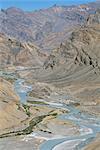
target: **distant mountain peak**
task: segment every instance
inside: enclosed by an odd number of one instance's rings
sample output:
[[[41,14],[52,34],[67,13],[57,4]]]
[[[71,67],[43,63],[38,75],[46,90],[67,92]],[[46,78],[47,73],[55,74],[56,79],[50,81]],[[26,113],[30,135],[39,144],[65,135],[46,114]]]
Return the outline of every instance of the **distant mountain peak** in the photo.
[[[58,7],[58,5],[56,4],[54,4],[53,7]]]
[[[86,21],[88,17],[91,13],[94,14],[94,13],[100,6],[99,4],[94,3],[90,3],[90,4],[74,6],[64,6],[56,5],[56,4],[49,8],[41,9],[36,11],[28,12],[24,11],[19,8],[13,7],[11,7],[7,9],[2,9],[0,15],[0,32],[5,34],[5,35],[9,37],[9,36],[13,38],[13,37],[19,40],[27,42],[27,41],[34,42],[43,50],[47,51],[51,51],[53,49],[57,46],[67,38],[68,38],[73,30],[79,26],[82,26]],[[90,18],[88,22],[90,24],[92,23],[93,17]],[[96,14],[96,17],[95,22],[98,22],[98,14]]]
[[[8,13],[22,13],[24,11],[19,8],[15,7],[10,7],[6,9],[5,12]]]

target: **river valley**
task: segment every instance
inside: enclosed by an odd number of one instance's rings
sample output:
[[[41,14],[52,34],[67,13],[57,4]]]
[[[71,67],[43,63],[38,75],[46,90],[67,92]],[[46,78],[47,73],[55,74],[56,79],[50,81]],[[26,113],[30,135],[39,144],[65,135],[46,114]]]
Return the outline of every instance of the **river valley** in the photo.
[[[55,109],[66,110],[66,111],[61,114],[57,115],[56,117],[60,122],[60,123],[64,121],[64,123],[69,121],[75,126],[73,127],[68,127],[68,128],[63,125],[58,126],[57,124],[55,125],[54,126],[55,129],[50,130],[53,125],[50,127],[49,128],[49,133],[42,131],[44,130],[38,131],[38,129],[27,135],[24,135],[15,137],[11,137],[0,139],[0,150],[11,150],[9,149],[17,150],[21,150],[19,149],[26,150],[34,150],[38,149],[41,150],[83,150],[85,146],[92,142],[100,132],[100,117],[94,116],[96,115],[91,115],[85,112],[82,112],[80,109],[69,102],[69,104],[65,104],[60,102],[59,103],[55,101],[56,102],[49,102],[44,99],[41,101],[44,103],[39,103],[39,99],[37,99],[38,103],[32,104],[29,105],[38,106],[38,105],[42,107],[44,107],[43,106]],[[23,82],[26,82],[22,79],[17,79],[14,84],[14,88],[17,94],[19,95],[21,103],[23,103],[27,104],[27,99],[30,91],[32,91],[32,87],[31,85],[27,85]],[[67,130],[68,130],[68,135],[66,134],[64,136],[63,131],[61,135],[61,132],[62,128],[64,128],[66,133]],[[60,132],[56,133],[52,130],[56,130],[57,127]],[[61,95],[62,99],[64,99],[65,97],[65,95]],[[72,130],[76,130],[76,134],[74,131],[74,134],[72,131]],[[54,96],[56,97],[55,100],[58,96],[58,95]],[[66,95],[66,97],[67,99],[68,95]],[[69,133],[70,132],[72,132],[72,133]]]
[[[1,8],[0,13],[0,150],[100,150],[100,4],[99,0],[95,2],[79,5],[66,6],[54,5],[47,8],[41,8],[40,10],[24,11],[21,7],[17,8],[16,6],[8,8]],[[19,2],[21,6],[23,4]],[[33,1],[33,6],[35,6]],[[28,5],[26,5],[27,9]]]

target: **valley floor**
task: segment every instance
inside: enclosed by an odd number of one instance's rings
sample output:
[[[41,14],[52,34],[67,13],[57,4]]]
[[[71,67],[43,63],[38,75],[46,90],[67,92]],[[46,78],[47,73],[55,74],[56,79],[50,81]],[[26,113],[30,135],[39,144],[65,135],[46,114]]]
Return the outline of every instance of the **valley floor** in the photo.
[[[74,150],[76,146],[76,148],[80,149],[93,150],[98,150],[99,144],[100,122],[100,115],[99,111],[100,105],[98,99],[93,103],[88,102],[79,100],[79,98],[75,98],[75,95],[78,95],[74,87],[69,89],[64,87],[63,89],[55,87],[51,84],[38,82],[31,82],[25,79],[19,79],[13,75],[11,76],[3,72],[1,76],[2,80],[1,82],[5,82],[5,84],[12,84],[15,92],[19,97],[22,104],[19,103],[18,108],[23,115],[24,112],[24,118],[26,115],[26,121],[21,121],[18,126],[12,126],[8,129],[4,131],[7,131],[0,135],[2,137],[0,140],[0,150],[11,150],[9,149],[18,150],[55,150]],[[74,95],[71,95],[71,89],[73,89]],[[78,93],[79,91],[77,87]],[[20,112],[15,112],[18,113]]]

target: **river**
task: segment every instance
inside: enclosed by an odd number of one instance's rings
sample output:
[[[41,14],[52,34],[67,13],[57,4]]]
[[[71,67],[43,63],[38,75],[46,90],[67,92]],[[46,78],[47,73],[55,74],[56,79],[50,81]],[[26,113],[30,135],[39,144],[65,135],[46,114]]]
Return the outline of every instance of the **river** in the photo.
[[[17,79],[14,84],[14,88],[17,94],[20,98],[20,102],[22,103],[26,103],[27,101],[28,92],[32,90],[32,86],[26,85],[24,79]]]
[[[60,115],[57,117],[61,120],[69,120],[73,122],[74,124],[78,126],[79,130],[79,135],[67,136],[63,138],[59,138],[49,139],[44,142],[40,145],[40,150],[79,150],[84,149],[85,146],[92,141],[96,137],[97,133],[100,133],[100,118],[92,115],[90,115],[84,112],[82,112],[76,108],[72,105],[68,105],[62,104],[60,105],[56,103],[48,103],[49,107],[59,108],[58,107],[58,106],[63,109],[65,109],[65,108],[69,110],[69,113],[66,113],[62,115]],[[32,90],[32,87],[25,84],[24,85],[24,80],[20,79],[18,79],[15,83],[15,89],[20,98],[21,102],[21,103],[25,103],[27,100],[27,98],[28,92]]]
[[[97,133],[99,133],[100,131],[100,118],[97,118],[94,116],[89,115],[85,113],[83,113],[78,110],[72,106],[63,106],[63,108],[68,107],[66,108],[70,110],[70,113],[61,115],[60,114],[59,118],[65,120],[70,120],[79,127],[80,133],[77,137],[77,135],[75,136],[76,135],[65,137],[67,138],[59,139],[49,140],[45,142],[40,146],[40,150],[62,150],[62,149],[65,150],[80,150],[89,143],[96,137]],[[61,143],[65,143],[66,147],[61,149],[60,147],[61,145]],[[75,142],[74,145],[76,144],[77,145],[72,148],[73,142],[73,141]],[[63,144],[62,147],[64,147]],[[68,144],[71,143],[70,145]]]

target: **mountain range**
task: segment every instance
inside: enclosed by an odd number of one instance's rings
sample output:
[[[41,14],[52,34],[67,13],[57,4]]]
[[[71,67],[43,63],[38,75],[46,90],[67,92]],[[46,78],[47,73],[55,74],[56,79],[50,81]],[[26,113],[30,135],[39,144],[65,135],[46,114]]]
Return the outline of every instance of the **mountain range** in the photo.
[[[0,14],[0,32],[5,34],[6,36],[10,37],[15,38],[21,41],[25,41],[27,42],[29,41],[40,47],[40,49],[46,51],[50,52],[50,51],[58,46],[63,41],[69,37],[69,36],[72,32],[74,30],[78,27],[83,25],[87,19],[89,15],[95,13],[95,10],[100,7],[100,3],[98,2],[94,3],[90,3],[85,5],[73,6],[59,6],[55,5],[47,9],[43,9],[35,11],[29,12],[24,11],[18,8],[13,7],[3,10],[5,9],[1,9]]]
[[[67,134],[72,131],[72,121],[67,119],[63,121],[58,118],[56,114],[71,114],[71,119],[75,118],[82,123],[82,119],[84,118],[81,129],[78,122],[73,123],[73,128],[76,135],[84,136],[84,130],[87,137],[90,132],[89,131],[92,127],[88,128],[88,120],[91,125],[94,122],[96,127],[100,125],[93,121],[96,116],[100,116],[100,108],[99,110],[100,102],[100,2],[98,2],[75,6],[59,6],[55,5],[49,8],[31,12],[26,12],[18,8],[13,7],[6,9],[1,9],[0,14],[0,85],[0,137],[24,135],[23,137],[32,132],[36,132],[39,133],[40,142],[37,146],[46,138],[40,138],[40,133],[44,135],[52,137],[55,135],[54,138],[62,133],[63,126],[64,128],[63,132],[68,128],[70,129]],[[27,101],[26,105],[21,104],[15,88],[23,95],[24,92],[27,97]],[[20,142],[26,142],[30,144],[31,141],[35,145],[30,135],[29,141],[24,141],[20,140]],[[32,89],[32,91],[26,92],[27,88]],[[73,114],[72,112],[75,105],[75,111]],[[69,106],[69,110],[64,106]],[[86,123],[85,127],[86,131],[84,129],[84,123]],[[71,124],[71,128],[67,127]],[[89,140],[92,139],[89,135]],[[84,119],[86,115],[87,120]],[[15,86],[17,82],[18,86]],[[51,122],[52,126],[49,126]],[[84,145],[84,139],[82,144]],[[25,150],[25,144],[23,147]],[[95,131],[93,126],[93,131]],[[33,86],[26,86],[31,85]]]
[[[75,87],[73,86],[82,88],[81,94],[79,89],[79,92],[74,95],[77,97],[81,97],[81,99],[84,99],[84,95],[87,94],[86,95],[85,99],[89,99],[94,101],[98,99],[99,94],[97,94],[98,92],[97,84],[100,82],[100,10],[96,8],[94,4],[93,11],[96,9],[95,12],[87,16],[84,23],[81,25],[76,24],[76,27],[74,23],[74,28],[70,32],[69,36],[65,38],[64,36],[64,40],[62,39],[63,35],[59,37],[62,42],[57,42],[60,44],[57,44],[55,48],[52,49],[52,44],[50,44],[50,51],[45,51],[34,41],[33,43],[31,40],[27,41],[26,40],[22,40],[11,36],[12,33],[14,33],[13,30],[6,29],[10,32],[10,36],[8,36],[6,32],[0,34],[0,64],[1,68],[8,68],[8,69],[13,66],[15,71],[17,66],[20,70],[19,75],[26,78],[34,81],[34,79],[39,81],[40,82],[52,83],[54,85],[60,87],[66,87],[68,86]],[[13,8],[9,8],[11,9],[6,10],[8,14],[7,15],[10,13],[14,15],[11,11],[15,11],[17,14],[22,13],[22,11],[18,9]],[[86,89],[90,88],[91,84],[93,85],[93,89],[92,89],[86,93],[85,89]],[[55,7],[49,9],[49,11],[52,9],[56,10],[57,8],[57,12],[58,14],[59,10],[57,6],[53,6]],[[94,92],[94,96],[92,98],[91,95],[91,90],[95,91]],[[57,43],[52,39],[52,35],[51,37],[51,41],[55,43]],[[22,68],[23,66],[25,71],[21,71],[21,66]],[[8,24],[13,28],[12,23]],[[84,84],[84,89],[80,86]],[[52,33],[48,31],[47,33],[50,34],[54,34]],[[40,10],[39,12],[35,12],[36,14],[39,13],[40,15]],[[18,33],[18,32],[15,31],[17,37]],[[24,38],[22,37],[24,36],[19,36],[19,38]],[[54,38],[54,39],[58,41],[58,38]],[[60,31],[56,33],[59,35]],[[67,33],[64,31],[62,31],[62,33]],[[25,70],[25,68],[30,68],[32,69],[27,69]],[[21,28],[17,28],[18,31]],[[45,44],[48,44],[47,40]],[[74,8],[72,6],[71,9],[73,9]],[[75,10],[77,8],[75,7],[74,7]],[[48,11],[46,10],[41,10],[44,11]],[[46,16],[47,18],[47,14],[46,12]],[[72,87],[72,91],[73,93],[73,89]],[[48,14],[52,14],[52,11],[51,13]],[[55,32],[54,35],[56,35]],[[4,31],[6,30],[1,30]]]

